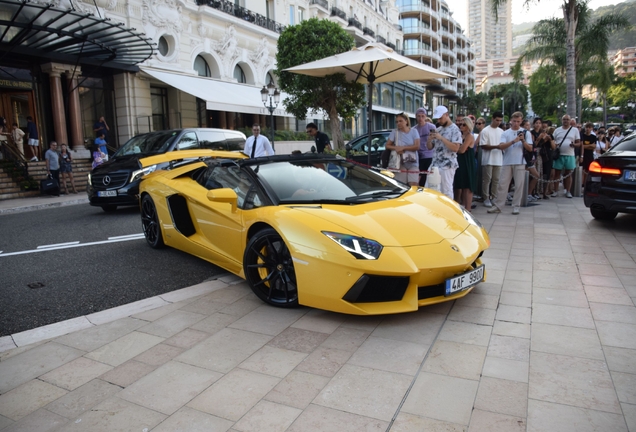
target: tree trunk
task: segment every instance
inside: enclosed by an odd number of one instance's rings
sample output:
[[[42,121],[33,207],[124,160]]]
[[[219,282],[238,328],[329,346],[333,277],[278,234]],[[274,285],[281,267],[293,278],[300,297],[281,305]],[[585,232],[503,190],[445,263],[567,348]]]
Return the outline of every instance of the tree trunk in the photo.
[[[607,96],[605,92],[603,95],[603,126],[605,126],[606,128],[607,122]]]
[[[566,74],[567,96],[567,114],[573,118],[576,114],[576,68],[575,35],[578,22],[578,11],[576,5],[576,0],[567,0],[563,6],[564,19],[567,34],[566,41]]]
[[[329,114],[329,122],[330,120],[332,146],[334,150],[340,149],[344,148],[344,143],[338,113],[334,104],[331,108]]]

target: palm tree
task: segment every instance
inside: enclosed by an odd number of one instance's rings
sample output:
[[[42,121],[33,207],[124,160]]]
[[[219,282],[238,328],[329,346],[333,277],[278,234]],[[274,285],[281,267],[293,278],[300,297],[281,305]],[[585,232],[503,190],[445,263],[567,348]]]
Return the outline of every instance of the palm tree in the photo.
[[[592,74],[588,75],[583,83],[591,85],[600,92],[603,103],[603,124],[607,124],[607,94],[610,88],[614,83],[616,79],[616,75],[614,70],[614,66],[610,64],[607,59],[603,59],[602,61],[598,62],[594,71]]]
[[[567,24],[562,18],[553,18],[540,21],[533,28],[534,35],[528,42],[522,59],[537,60],[537,59],[548,60],[558,68],[566,77],[567,99],[567,113],[573,117],[578,113],[580,119],[580,105],[582,89],[587,76],[593,73],[598,63],[606,58],[610,35],[617,30],[627,28],[631,25],[626,18],[617,14],[609,14],[591,22],[591,12],[585,0],[576,4],[578,23],[574,43],[574,72],[573,82],[569,72],[569,55],[568,48],[563,41],[567,39]],[[574,89],[574,98],[572,103],[570,89],[573,85]]]
[[[629,23],[624,17],[613,14],[604,16],[590,26],[586,25],[589,17],[588,0],[562,0],[563,20],[555,18],[541,21],[535,28],[535,32],[542,31],[542,41],[533,38],[529,43],[537,42],[534,47],[536,56],[541,52],[545,55],[536,58],[549,58],[554,62],[564,67],[566,77],[567,99],[567,113],[572,117],[576,116],[577,74],[577,68],[578,60],[586,60],[595,56],[606,56],[609,45],[609,35],[615,30],[629,27]],[[498,8],[509,0],[491,0],[493,15],[498,16]],[[539,3],[541,0],[524,0],[524,6],[528,7],[530,3]],[[579,36],[579,46],[577,50],[577,32]],[[585,31],[581,32],[579,28],[580,23]],[[527,58],[533,58],[528,53]],[[585,57],[581,56],[585,52]]]

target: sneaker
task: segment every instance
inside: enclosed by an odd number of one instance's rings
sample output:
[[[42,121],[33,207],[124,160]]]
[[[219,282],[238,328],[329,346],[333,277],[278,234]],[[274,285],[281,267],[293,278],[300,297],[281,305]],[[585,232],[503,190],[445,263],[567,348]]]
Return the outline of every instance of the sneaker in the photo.
[[[513,194],[511,193],[510,192],[507,196],[507,201],[512,201],[513,199]]]
[[[534,196],[530,195],[527,196],[527,201],[530,202],[535,202],[537,200]]]
[[[557,192],[553,192],[550,196],[550,197],[554,198],[558,197],[558,193]]]
[[[543,195],[542,199],[547,200],[549,200],[549,196],[547,195]]]
[[[516,206],[513,209],[512,214],[514,215],[518,215],[520,211],[520,208]]]
[[[499,213],[502,211],[495,205],[494,205],[486,212],[489,213]]]
[[[477,204],[473,202],[472,204],[471,202],[471,209],[475,209],[477,206]]]
[[[485,207],[493,207],[493,205],[490,199],[486,199],[483,203]]]
[[[535,194],[533,195],[536,200],[538,200],[542,199],[541,195],[537,194]]]
[[[38,159],[36,156],[34,156],[29,160],[32,161],[36,161],[37,163]]]
[[[565,195],[566,198],[571,198],[573,197],[571,193],[569,192],[571,191],[567,191]]]

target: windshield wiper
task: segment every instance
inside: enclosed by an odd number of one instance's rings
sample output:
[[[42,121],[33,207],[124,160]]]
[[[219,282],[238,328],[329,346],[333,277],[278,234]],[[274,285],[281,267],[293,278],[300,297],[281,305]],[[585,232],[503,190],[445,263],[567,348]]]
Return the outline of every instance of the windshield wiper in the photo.
[[[394,195],[400,195],[407,190],[400,188],[396,188],[392,190],[384,190],[366,194],[348,197],[344,200],[347,202],[357,202]]]

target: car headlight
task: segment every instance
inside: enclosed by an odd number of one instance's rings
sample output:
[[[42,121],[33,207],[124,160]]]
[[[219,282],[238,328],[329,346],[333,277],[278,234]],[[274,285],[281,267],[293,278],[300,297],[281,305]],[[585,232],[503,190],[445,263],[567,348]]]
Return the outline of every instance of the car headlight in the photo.
[[[157,165],[152,165],[133,172],[131,178],[131,182],[135,181],[155,171],[157,167]]]
[[[481,223],[473,216],[471,212],[467,211],[462,205],[461,209],[464,217],[469,223],[481,228],[483,227]]]
[[[373,240],[355,236],[333,232],[322,231],[322,233],[338,244],[351,254],[357,259],[362,259],[375,260],[380,256],[383,246],[379,243]]]
[[[87,181],[88,185],[91,185],[92,187],[91,173],[89,172],[87,177]]]

